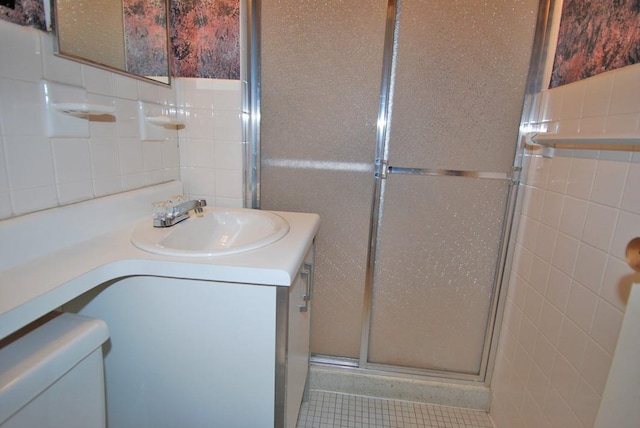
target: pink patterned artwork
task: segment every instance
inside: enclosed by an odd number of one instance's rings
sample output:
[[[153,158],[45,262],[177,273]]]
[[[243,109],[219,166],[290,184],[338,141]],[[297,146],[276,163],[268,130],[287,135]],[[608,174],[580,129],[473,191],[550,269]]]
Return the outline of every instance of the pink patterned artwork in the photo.
[[[127,71],[144,76],[166,76],[169,69],[169,54],[167,46],[166,23],[167,17],[166,4],[165,0],[123,0],[123,5]]]
[[[239,13],[239,0],[170,0],[170,7],[171,26],[170,33],[170,48],[172,52],[172,75],[179,77],[193,77],[227,79],[239,79],[240,72]]]
[[[44,30],[46,26],[45,22],[45,18],[43,0],[15,0],[13,1],[3,1],[0,5],[0,19],[24,26],[28,26]]]
[[[558,40],[550,86],[555,87],[590,77],[597,74],[640,62],[640,0],[564,0]]]

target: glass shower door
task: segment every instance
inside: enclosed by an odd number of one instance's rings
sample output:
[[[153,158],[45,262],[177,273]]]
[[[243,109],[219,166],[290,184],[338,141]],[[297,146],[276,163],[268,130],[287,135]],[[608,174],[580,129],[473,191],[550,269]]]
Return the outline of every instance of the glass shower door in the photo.
[[[321,216],[320,231],[316,239],[316,254],[312,325],[312,353],[357,360],[360,350],[364,281],[366,272],[375,162],[375,139],[386,10],[386,2],[377,0],[357,1],[330,0],[319,2],[281,1],[263,1],[261,9],[262,54],[261,59],[261,120],[260,205],[261,209],[315,212]]]
[[[463,0],[387,0],[302,2],[295,0],[260,2],[260,148],[258,205],[261,209],[318,212],[322,220],[316,243],[316,269],[312,329],[312,352],[326,360],[368,368],[483,380],[501,261],[503,228],[507,226],[513,165],[538,0]]]
[[[534,2],[436,1],[399,1],[396,21],[391,108],[387,115],[388,130],[383,150],[378,215],[374,280],[371,289],[370,317],[364,325],[369,337],[362,349],[361,363],[370,367],[390,366],[481,377],[489,337],[500,265],[503,233],[508,205],[514,158],[534,24],[530,10],[536,11]]]

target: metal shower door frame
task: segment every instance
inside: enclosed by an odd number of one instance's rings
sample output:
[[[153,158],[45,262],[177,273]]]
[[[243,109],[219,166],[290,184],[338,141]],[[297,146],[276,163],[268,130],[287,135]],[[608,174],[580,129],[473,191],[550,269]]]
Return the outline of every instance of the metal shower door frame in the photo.
[[[523,136],[534,108],[532,96],[543,88],[541,77],[549,46],[551,27],[551,14],[556,0],[540,0],[530,64],[528,73],[520,127],[512,170],[508,172],[492,172],[407,168],[390,166],[388,162],[388,141],[392,108],[394,73],[398,28],[399,0],[388,0],[379,108],[376,135],[375,183],[369,233],[369,249],[366,269],[360,352],[359,361],[347,358],[317,356],[316,361],[368,371],[378,371],[456,380],[490,383],[506,296],[515,241],[515,231],[518,227],[517,200],[525,146]],[[436,176],[457,176],[490,179],[508,180],[510,184],[507,194],[502,234],[492,295],[490,312],[485,335],[480,372],[476,375],[421,369],[414,369],[368,362],[369,341],[378,239],[386,179],[389,174],[412,174]],[[246,47],[243,51],[241,69],[242,97],[242,130],[245,168],[244,183],[244,207],[260,208],[260,40],[260,13],[262,0],[240,0],[242,14],[241,37]]]

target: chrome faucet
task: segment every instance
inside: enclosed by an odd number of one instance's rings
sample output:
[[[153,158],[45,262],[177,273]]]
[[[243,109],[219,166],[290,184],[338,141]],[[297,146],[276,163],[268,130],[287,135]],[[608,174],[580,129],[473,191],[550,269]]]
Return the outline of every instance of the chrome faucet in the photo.
[[[154,204],[157,207],[163,207],[164,209],[158,212],[154,213],[153,222],[153,227],[170,227],[188,218],[189,218],[189,211],[193,210],[197,214],[203,213],[203,209],[207,204],[205,199],[196,199],[175,204],[171,201],[162,202]]]

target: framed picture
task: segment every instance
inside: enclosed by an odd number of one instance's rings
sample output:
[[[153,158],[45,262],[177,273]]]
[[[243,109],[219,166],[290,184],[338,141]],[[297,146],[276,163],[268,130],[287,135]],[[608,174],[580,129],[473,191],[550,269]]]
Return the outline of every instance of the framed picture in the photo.
[[[553,67],[550,84],[551,88],[566,84],[593,76],[597,74],[640,62],[640,0],[564,0]]]

